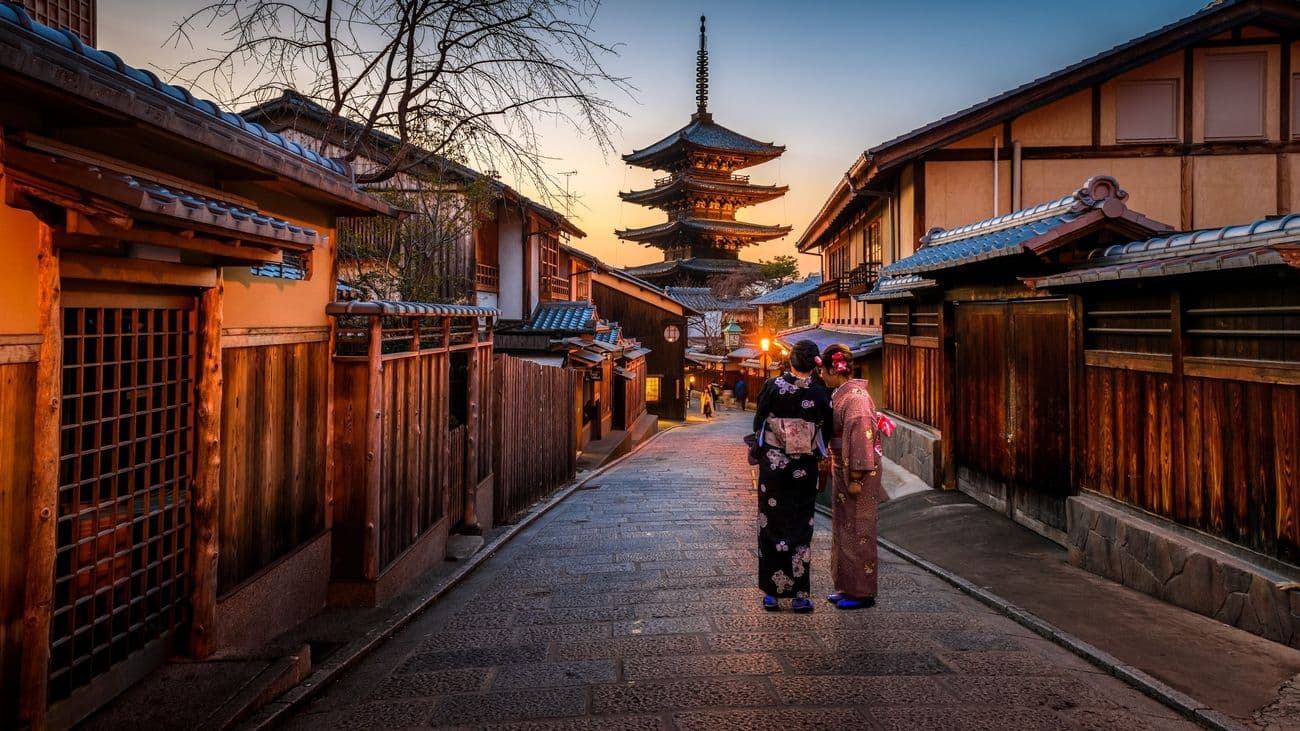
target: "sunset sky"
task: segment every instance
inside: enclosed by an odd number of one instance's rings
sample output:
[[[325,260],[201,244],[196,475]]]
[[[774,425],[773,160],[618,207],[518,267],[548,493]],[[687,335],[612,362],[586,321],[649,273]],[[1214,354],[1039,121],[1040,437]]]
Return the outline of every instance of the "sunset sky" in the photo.
[[[627,115],[615,135],[620,154],[645,146],[686,124],[694,108],[694,68],[699,14],[709,16],[710,107],[716,122],[747,135],[787,146],[783,158],[748,171],[757,183],[786,183],[791,189],[787,197],[740,212],[742,220],[794,226],[790,237],[747,249],[741,257],[754,260],[787,253],[843,173],[863,149],[1197,11],[1206,0],[1099,1],[1091,4],[998,0],[951,2],[940,0],[838,2],[755,0],[610,0],[600,7],[593,26],[600,41],[623,44],[607,65],[614,76],[626,76],[637,89],[635,99],[612,97]],[[615,265],[634,265],[662,259],[659,251],[616,240],[613,229],[663,221],[663,214],[620,202],[617,191],[648,187],[655,173],[625,166],[616,155],[602,156],[597,148],[565,127],[546,133],[543,152],[554,172],[574,170],[572,218],[589,236],[574,243]],[[163,4],[149,0],[100,0],[99,45],[138,66],[170,68],[181,58],[202,55],[203,49],[163,47],[177,19],[196,3],[185,0]],[[804,271],[816,271],[816,258],[803,257]]]

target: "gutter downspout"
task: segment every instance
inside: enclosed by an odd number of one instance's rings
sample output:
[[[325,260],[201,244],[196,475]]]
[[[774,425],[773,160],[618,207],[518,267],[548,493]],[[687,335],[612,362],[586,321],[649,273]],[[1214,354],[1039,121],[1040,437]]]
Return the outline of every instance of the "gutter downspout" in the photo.
[[[1013,140],[1012,147],[1011,178],[1011,193],[1013,210],[1019,210],[1023,209],[1022,193],[1022,143],[1018,140]]]

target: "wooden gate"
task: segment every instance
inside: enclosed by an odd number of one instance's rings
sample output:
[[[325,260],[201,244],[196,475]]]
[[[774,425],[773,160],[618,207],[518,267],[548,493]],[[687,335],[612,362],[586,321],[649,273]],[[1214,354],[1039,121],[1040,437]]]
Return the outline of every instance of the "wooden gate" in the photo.
[[[1017,520],[1061,539],[1065,528],[1065,501],[1070,489],[1071,394],[1074,375],[1070,359],[1072,330],[1068,303],[1064,299],[1026,302],[960,303],[956,308],[956,424],[955,447],[959,488]]]
[[[188,493],[194,466],[195,299],[182,296],[129,296],[120,292],[105,297],[74,291],[63,294],[63,382],[57,530],[49,673],[51,703],[66,699],[79,689],[91,686],[112,668],[114,686],[125,676],[137,677],[171,652],[176,632],[188,621]]]

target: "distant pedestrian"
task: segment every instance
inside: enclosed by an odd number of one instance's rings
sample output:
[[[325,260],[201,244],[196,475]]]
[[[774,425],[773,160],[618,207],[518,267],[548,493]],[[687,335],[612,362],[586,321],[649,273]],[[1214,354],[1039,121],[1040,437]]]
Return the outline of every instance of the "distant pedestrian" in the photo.
[[[701,390],[700,404],[701,406],[701,413],[705,418],[712,419],[714,412],[714,404],[711,387],[707,387]]]
[[[708,388],[715,407],[719,409],[722,402],[722,387],[717,383],[716,382],[709,384]]]
[[[733,393],[742,411],[747,410],[747,382],[743,379],[738,380],[733,390]]]
[[[791,597],[791,610],[799,612],[812,612],[810,573],[815,501],[818,481],[818,463],[827,455],[823,438],[830,433],[832,412],[829,394],[812,380],[819,352],[816,344],[808,339],[795,344],[789,355],[789,371],[767,382],[758,397],[753,425],[757,438],[759,530],[759,587],[764,592],[763,607],[771,612],[780,609],[779,598]]]
[[[832,461],[832,578],[834,590],[827,598],[840,609],[857,609],[874,605],[878,586],[877,521],[879,503],[886,498],[881,482],[882,428],[890,429],[893,423],[878,413],[868,390],[868,381],[852,378],[852,354],[846,345],[836,344],[827,347],[821,357],[821,371],[827,386],[834,389],[832,397],[834,430],[830,442]]]

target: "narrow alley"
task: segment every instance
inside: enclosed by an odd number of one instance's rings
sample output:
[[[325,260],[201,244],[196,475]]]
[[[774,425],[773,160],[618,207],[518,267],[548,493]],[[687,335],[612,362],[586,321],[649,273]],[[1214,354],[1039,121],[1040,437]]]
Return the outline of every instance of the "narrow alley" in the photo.
[[[461,727],[540,729],[669,729],[742,728],[811,729],[1192,728],[1184,719],[1070,653],[982,606],[924,571],[882,551],[881,601],[872,609],[844,613],[821,602],[813,615],[763,612],[754,582],[754,487],[740,442],[750,415],[729,411],[716,420],[672,429],[568,498],[489,560],[471,578],[329,688],[287,725],[294,729]],[[829,524],[819,515],[813,579],[818,595],[827,593]]]

